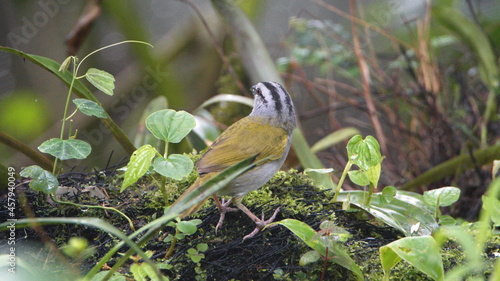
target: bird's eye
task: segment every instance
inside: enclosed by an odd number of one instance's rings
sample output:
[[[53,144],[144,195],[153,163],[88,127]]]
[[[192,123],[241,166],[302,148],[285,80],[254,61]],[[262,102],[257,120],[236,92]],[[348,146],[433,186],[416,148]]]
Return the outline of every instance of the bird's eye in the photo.
[[[256,89],[256,94],[261,95],[262,95],[262,90],[259,88]]]

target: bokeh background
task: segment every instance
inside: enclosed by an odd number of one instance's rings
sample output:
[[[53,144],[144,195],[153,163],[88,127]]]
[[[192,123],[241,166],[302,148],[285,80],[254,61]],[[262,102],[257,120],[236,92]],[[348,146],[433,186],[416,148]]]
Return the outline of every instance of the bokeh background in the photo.
[[[374,135],[383,145],[382,149],[386,158],[383,163],[381,185],[401,186],[446,160],[496,145],[500,132],[496,102],[499,89],[485,82],[481,72],[481,56],[486,50],[474,48],[475,34],[486,39],[497,71],[500,52],[500,2],[492,0],[429,1],[377,0],[353,1],[259,0],[255,1],[236,1],[252,21],[277,65],[297,107],[303,131],[310,145],[332,133],[348,127],[365,135]],[[166,96],[170,108],[193,112],[207,99],[221,93],[248,95],[234,80],[222,59],[229,62],[246,89],[256,82],[248,78],[239,60],[239,54],[231,39],[228,26],[215,11],[210,1],[177,1],[165,0],[133,1],[5,0],[0,2],[0,45],[49,58],[61,63],[68,55],[69,49],[65,42],[79,22],[92,15],[97,6],[100,11],[75,54],[80,58],[101,47],[124,40],[141,40],[152,44],[154,48],[136,44],[121,45],[98,53],[87,60],[82,69],[93,67],[112,73],[116,79],[115,95],[109,97],[95,89],[95,94],[113,118],[132,140],[137,133],[138,123],[148,103],[158,96]],[[67,87],[50,73],[33,64],[7,52],[0,51],[0,130],[34,148],[46,140],[59,135]],[[80,171],[99,169],[122,162],[128,155],[97,119],[78,113],[71,118],[79,137],[92,145],[93,153],[83,161],[67,161],[67,168]],[[491,167],[478,164],[472,169],[461,171],[423,186],[412,186],[419,191],[446,185],[458,185],[472,198],[478,198],[491,178]],[[324,165],[336,169],[332,178],[337,179],[347,161],[345,139],[317,153]],[[221,128],[249,112],[244,106],[223,102],[209,108]],[[0,142],[0,164],[21,169],[34,161]],[[434,11],[434,7],[452,9],[465,18],[464,27],[474,26],[477,33],[462,34]],[[301,169],[293,154],[287,166]],[[374,129],[374,117],[381,124],[380,131]],[[197,11],[201,14],[209,29],[204,25]],[[362,75],[369,75],[369,80],[363,81]],[[221,48],[223,56],[218,53],[216,48]]]

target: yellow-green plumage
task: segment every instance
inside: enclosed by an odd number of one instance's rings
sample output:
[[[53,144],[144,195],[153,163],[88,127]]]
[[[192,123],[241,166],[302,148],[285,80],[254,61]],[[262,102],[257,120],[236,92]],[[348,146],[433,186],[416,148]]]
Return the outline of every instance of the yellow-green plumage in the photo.
[[[262,164],[280,159],[289,145],[291,139],[283,128],[268,125],[268,117],[248,116],[238,121],[232,125],[221,134],[199,160],[196,165],[200,177],[196,181],[182,196],[184,196],[227,168],[245,159],[250,155],[258,154],[256,161],[267,158]],[[181,216],[184,217],[196,212],[202,206],[206,200],[185,211]],[[230,184],[221,191],[221,194],[234,196],[231,191],[232,185]],[[251,192],[253,186],[248,186]],[[253,145],[256,143],[260,144],[257,146]]]

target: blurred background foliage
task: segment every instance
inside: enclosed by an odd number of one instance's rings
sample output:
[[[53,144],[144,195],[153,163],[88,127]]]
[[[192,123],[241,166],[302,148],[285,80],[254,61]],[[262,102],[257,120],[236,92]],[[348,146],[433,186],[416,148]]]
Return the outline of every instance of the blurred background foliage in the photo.
[[[500,50],[500,2],[492,0],[423,1],[383,0],[364,1],[278,0],[236,1],[253,22],[277,66],[295,102],[304,133],[310,145],[339,130],[352,127],[379,140],[386,158],[383,163],[381,185],[404,186],[419,191],[445,185],[459,186],[471,204],[462,204],[473,211],[451,210],[467,217],[477,213],[481,195],[491,178],[487,165],[491,157],[498,159],[498,141],[500,134],[498,118],[498,70]],[[194,111],[208,99],[219,94],[249,95],[248,88],[255,83],[245,72],[227,26],[208,1],[134,0],[113,1],[105,0],[72,1],[62,0],[0,1],[0,45],[43,56],[62,62],[72,49],[65,44],[67,38],[79,47],[73,49],[80,58],[100,47],[128,39],[150,42],[154,49],[137,44],[122,45],[104,51],[86,61],[84,68],[93,67],[112,73],[116,79],[115,95],[110,97],[96,91],[96,95],[111,116],[132,140],[140,130],[139,122],[150,101],[163,95],[169,108]],[[45,140],[57,136],[67,88],[48,72],[9,53],[0,52],[0,130],[35,148]],[[77,113],[73,118],[73,127],[78,129],[78,137],[92,144],[93,153],[84,162],[68,161],[66,165],[79,171],[118,163],[128,156],[99,120]],[[240,104],[222,102],[209,105],[200,115],[220,129],[249,113],[249,108]],[[317,153],[324,165],[335,169],[334,182],[347,162],[345,148],[347,139]],[[459,163],[427,181],[413,181],[426,171],[461,155],[471,155],[485,148],[485,159],[472,157],[472,164],[462,169]],[[32,164],[32,160],[0,142],[1,165],[19,168]],[[299,167],[293,153],[287,163],[288,167]],[[96,20],[87,28],[77,28],[92,17]],[[74,30],[89,31],[80,36],[70,37]],[[175,150],[191,151],[185,143]]]

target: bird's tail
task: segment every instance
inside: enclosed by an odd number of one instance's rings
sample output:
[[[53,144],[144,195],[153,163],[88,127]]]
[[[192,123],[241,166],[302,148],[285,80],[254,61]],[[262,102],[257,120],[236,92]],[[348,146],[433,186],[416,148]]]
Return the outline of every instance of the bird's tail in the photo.
[[[198,178],[170,207],[171,208],[175,206],[187,196],[204,184],[205,180],[202,178]],[[179,217],[182,218],[193,214],[197,212],[204,204],[207,200],[208,200],[209,196],[205,196],[207,197],[205,198],[188,209],[182,212]],[[198,196],[199,199],[202,196]]]

